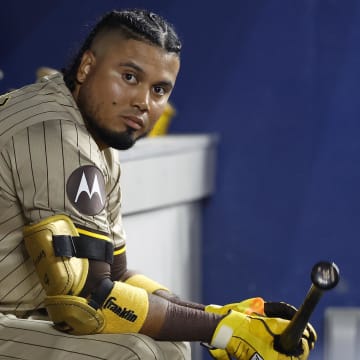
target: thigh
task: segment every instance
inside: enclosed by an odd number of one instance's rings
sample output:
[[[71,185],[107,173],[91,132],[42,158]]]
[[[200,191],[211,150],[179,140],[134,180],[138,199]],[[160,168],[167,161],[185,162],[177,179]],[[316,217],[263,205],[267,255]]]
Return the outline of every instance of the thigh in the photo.
[[[7,359],[16,359],[33,360],[34,358],[41,359],[45,359],[68,360],[72,359],[81,360],[100,359],[113,360],[132,360],[147,359],[151,360],[182,359],[190,359],[190,353],[187,349],[188,345],[184,343],[158,342],[146,336],[139,334],[102,334],[82,336],[73,336],[55,330],[50,322],[41,320],[19,319],[11,315],[0,315],[0,360]]]
[[[164,357],[164,359],[179,360],[190,360],[191,358],[191,351],[190,344],[187,342],[173,342],[161,341],[157,341],[156,343]]]

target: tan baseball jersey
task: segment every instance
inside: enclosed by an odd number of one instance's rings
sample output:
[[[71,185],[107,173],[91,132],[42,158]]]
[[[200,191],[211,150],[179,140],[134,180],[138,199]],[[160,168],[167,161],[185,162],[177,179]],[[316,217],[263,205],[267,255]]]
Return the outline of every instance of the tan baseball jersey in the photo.
[[[67,214],[76,224],[96,233],[108,235],[113,239],[115,248],[121,248],[125,243],[120,214],[120,168],[114,157],[114,151],[109,149],[101,152],[88,132],[73,97],[65,85],[61,73],[41,80],[41,81],[4,95],[0,97],[0,291],[0,312],[10,312],[18,314],[41,306],[44,294],[31,260],[28,256],[23,244],[22,233],[23,226],[56,214]]]

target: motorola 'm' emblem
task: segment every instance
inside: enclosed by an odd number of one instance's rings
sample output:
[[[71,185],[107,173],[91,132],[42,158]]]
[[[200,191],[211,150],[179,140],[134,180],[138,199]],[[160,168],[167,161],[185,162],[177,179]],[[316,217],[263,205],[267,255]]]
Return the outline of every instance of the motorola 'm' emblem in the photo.
[[[103,176],[100,170],[96,166],[86,165],[88,166],[83,166],[75,170],[70,176],[67,182],[67,196],[75,208],[80,212],[87,215],[95,215],[101,212],[104,208],[106,195],[105,190],[105,184]]]

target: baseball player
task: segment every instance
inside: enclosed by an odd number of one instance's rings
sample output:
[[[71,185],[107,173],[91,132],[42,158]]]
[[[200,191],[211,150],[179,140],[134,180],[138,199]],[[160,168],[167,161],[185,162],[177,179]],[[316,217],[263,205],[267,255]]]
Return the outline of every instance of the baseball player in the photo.
[[[66,358],[91,359],[190,359],[189,341],[206,343],[213,357],[219,359],[265,360],[306,359],[317,337],[310,324],[305,330],[300,344],[294,353],[283,355],[273,349],[274,339],[288,324],[290,306],[282,303],[268,303],[259,298],[223,306],[202,305],[184,301],[156,281],[127,269],[126,244],[121,218],[120,169],[114,149],[129,149],[139,137],[147,135],[164,110],[176,81],[180,65],[180,42],[172,26],[160,16],[144,10],[125,10],[106,13],[91,31],[73,62],[67,69],[0,97],[0,313],[0,359]]]

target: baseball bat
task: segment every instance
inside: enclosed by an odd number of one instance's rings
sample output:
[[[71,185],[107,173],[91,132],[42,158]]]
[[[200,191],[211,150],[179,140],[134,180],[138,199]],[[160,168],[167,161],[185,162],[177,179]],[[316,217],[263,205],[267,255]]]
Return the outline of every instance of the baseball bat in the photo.
[[[334,288],[338,283],[340,278],[339,274],[339,270],[335,263],[331,262],[322,261],[314,264],[311,274],[311,278],[312,284],[302,304],[284,331],[276,340],[274,346],[275,350],[285,354],[289,354],[293,353],[299,344],[303,333],[312,314],[324,292]]]

